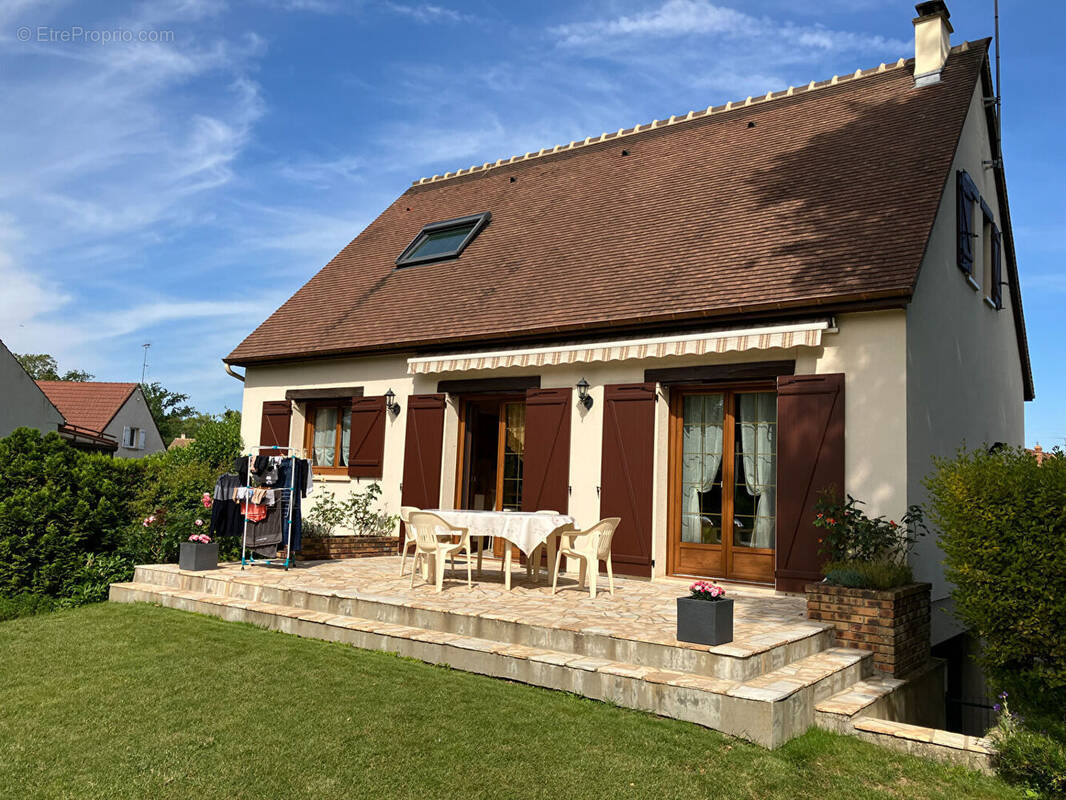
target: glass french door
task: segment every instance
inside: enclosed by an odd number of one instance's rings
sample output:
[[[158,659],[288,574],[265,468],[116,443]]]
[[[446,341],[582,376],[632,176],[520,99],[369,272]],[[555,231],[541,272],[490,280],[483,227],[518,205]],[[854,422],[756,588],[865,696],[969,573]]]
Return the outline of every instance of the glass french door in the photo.
[[[771,391],[707,391],[680,390],[672,402],[671,571],[676,574],[716,577],[763,582],[773,581],[776,527],[777,443],[776,393]]]

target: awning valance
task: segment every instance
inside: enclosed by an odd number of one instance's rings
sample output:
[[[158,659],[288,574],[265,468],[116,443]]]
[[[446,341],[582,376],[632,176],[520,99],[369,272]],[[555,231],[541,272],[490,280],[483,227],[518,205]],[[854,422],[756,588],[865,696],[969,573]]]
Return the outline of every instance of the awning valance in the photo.
[[[760,349],[820,346],[822,333],[830,329],[832,323],[826,319],[809,322],[744,329],[732,329],[659,337],[588,343],[571,343],[556,346],[468,353],[448,354],[408,358],[408,374],[420,374],[518,367],[535,367],[622,360],[700,355]]]

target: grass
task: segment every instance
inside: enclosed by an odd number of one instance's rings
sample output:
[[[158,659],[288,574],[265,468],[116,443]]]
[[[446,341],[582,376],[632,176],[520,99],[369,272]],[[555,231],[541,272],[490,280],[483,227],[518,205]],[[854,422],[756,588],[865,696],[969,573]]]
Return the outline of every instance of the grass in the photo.
[[[373,653],[147,605],[99,605],[0,623],[0,798],[317,798],[702,798],[1016,798],[1020,795],[996,779],[887,751],[851,738],[814,731],[773,752],[693,726],[567,695]]]

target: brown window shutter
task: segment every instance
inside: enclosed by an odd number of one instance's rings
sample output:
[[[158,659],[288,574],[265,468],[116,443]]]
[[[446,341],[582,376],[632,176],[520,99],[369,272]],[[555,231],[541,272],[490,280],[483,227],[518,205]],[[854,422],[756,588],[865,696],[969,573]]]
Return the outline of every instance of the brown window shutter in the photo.
[[[386,410],[384,396],[353,397],[351,409],[350,444],[348,459],[348,475],[352,478],[381,478],[383,474],[383,463],[385,436]]]
[[[806,583],[821,580],[820,531],[812,525],[816,514],[814,507],[820,493],[827,489],[843,494],[845,487],[844,465],[845,451],[844,374],[782,376],[778,380],[778,458],[777,541],[775,577],[777,590],[802,591]]]
[[[401,505],[423,508],[437,508],[440,504],[440,490],[445,400],[445,394],[424,394],[407,397],[407,420],[403,478]]]
[[[621,573],[650,577],[652,570],[652,521],[654,450],[654,420],[656,388],[654,383],[610,385],[605,387],[600,499],[600,516],[622,518],[612,541],[612,558],[614,570]]]
[[[288,447],[291,417],[291,405],[289,401],[268,401],[263,403],[260,442],[261,454],[270,454],[270,447]]]
[[[522,509],[526,511],[551,510],[566,514],[569,506],[569,469],[572,393],[570,388],[554,389],[530,389],[526,391],[525,447],[523,461]]]

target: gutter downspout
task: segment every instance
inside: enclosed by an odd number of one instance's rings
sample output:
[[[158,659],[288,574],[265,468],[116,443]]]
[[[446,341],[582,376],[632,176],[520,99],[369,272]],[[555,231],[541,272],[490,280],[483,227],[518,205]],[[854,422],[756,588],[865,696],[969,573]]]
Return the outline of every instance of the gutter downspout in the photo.
[[[243,383],[245,380],[245,376],[235,372],[232,368],[230,364],[223,361],[224,368],[227,374],[240,381]]]

